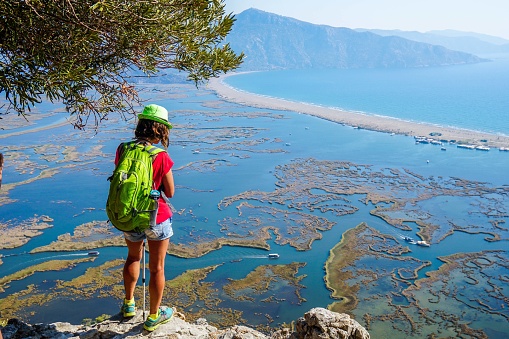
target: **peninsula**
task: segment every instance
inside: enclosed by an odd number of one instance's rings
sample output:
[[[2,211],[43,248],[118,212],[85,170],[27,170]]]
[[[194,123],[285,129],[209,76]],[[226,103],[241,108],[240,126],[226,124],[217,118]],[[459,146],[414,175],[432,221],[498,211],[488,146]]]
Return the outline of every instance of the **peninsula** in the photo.
[[[402,120],[390,117],[365,114],[317,105],[291,101],[283,99],[254,94],[236,89],[224,83],[224,78],[242,73],[232,73],[216,78],[211,78],[208,83],[208,88],[216,92],[218,96],[225,100],[244,105],[254,107],[278,110],[291,111],[310,115],[334,122],[358,128],[417,137],[427,137],[439,140],[454,141],[459,144],[465,144],[478,146],[482,145],[505,150],[509,148],[509,136],[486,133],[477,131]]]

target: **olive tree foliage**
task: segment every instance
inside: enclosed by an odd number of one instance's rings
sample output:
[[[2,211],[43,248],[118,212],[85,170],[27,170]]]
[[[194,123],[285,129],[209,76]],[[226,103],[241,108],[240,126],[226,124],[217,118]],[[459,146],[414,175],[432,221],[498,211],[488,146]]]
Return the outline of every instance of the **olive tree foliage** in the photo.
[[[164,69],[176,69],[185,72],[196,85],[210,78],[234,69],[240,65],[244,55],[235,53],[223,40],[230,31],[235,21],[233,14],[225,14],[223,0],[0,0],[0,92],[5,95],[6,103],[0,110],[0,116],[14,111],[26,118],[27,113],[43,100],[63,103],[76,128],[84,128],[92,116],[96,127],[113,112],[120,113],[124,119],[135,113],[135,107],[142,102],[130,75],[136,72],[149,76],[157,76]]]

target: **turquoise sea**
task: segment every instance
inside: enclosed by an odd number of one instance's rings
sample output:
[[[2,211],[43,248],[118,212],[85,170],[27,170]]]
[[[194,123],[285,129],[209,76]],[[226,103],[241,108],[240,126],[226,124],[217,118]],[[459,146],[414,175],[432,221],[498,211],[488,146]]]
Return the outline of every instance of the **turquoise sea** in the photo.
[[[509,176],[509,153],[493,149],[487,152],[459,149],[449,144],[446,152],[434,145],[416,145],[411,137],[355,129],[301,114],[248,107],[222,101],[211,91],[191,85],[147,85],[146,99],[169,107],[173,126],[168,151],[174,160],[177,191],[173,203],[176,209],[184,212],[175,216],[173,243],[183,243],[226,236],[225,224],[235,237],[251,227],[255,231],[256,213],[239,215],[241,201],[262,208],[276,208],[293,213],[297,210],[290,206],[269,204],[244,194],[249,191],[276,192],[282,165],[305,164],[305,158],[338,163],[347,162],[368,168],[372,178],[392,178],[385,173],[399,173],[400,181],[421,178],[422,183],[452,188],[451,182],[468,182],[465,193],[419,201],[409,210],[422,212],[430,222],[448,230],[455,226],[468,228],[470,232],[438,232],[431,238],[431,247],[410,246],[406,256],[431,263],[417,272],[419,279],[438,270],[443,263],[438,256],[499,250],[502,258],[508,258]],[[49,244],[83,223],[105,220],[104,203],[115,147],[132,135],[132,122],[108,121],[97,131],[76,131],[69,125],[50,127],[65,117],[51,106],[43,106],[40,113],[50,113],[31,127],[0,130],[0,150],[6,157],[0,198],[8,197],[13,202],[0,200],[0,223],[13,227],[25,224],[35,215],[47,215],[54,219],[52,225],[20,247],[1,250],[0,278],[32,265],[57,258],[85,257],[87,251],[28,254],[32,249]],[[226,83],[241,90],[269,96],[380,115],[509,135],[509,58],[499,58],[492,62],[474,65],[410,70],[329,70],[261,72],[228,77]],[[245,247],[227,246],[195,259],[167,257],[166,278],[172,279],[189,269],[219,265],[204,281],[213,285],[221,302],[216,307],[241,310],[247,326],[266,324],[269,314],[272,326],[297,319],[312,307],[326,307],[334,301],[324,283],[324,265],[330,251],[341,239],[345,232],[363,222],[383,233],[394,237],[401,246],[408,246],[401,238],[402,234],[417,238],[418,225],[411,221],[406,224],[413,230],[402,232],[370,213],[378,204],[365,201],[366,193],[334,195],[326,198],[354,209],[354,213],[341,215],[329,212],[298,210],[311,216],[323,217],[335,224],[330,230],[320,231],[310,250],[301,251],[277,239],[276,231],[270,231],[270,251]],[[460,298],[447,299],[445,291],[440,306],[454,315],[461,315],[470,328],[486,333],[489,338],[506,338],[509,332],[507,304],[509,267],[501,260],[486,285],[495,286],[500,296],[493,298],[491,294],[476,303],[472,301],[479,292],[472,283],[472,296],[467,288]],[[84,319],[118,312],[120,301],[97,293],[84,299],[63,297],[25,310],[19,315],[31,323],[62,321],[78,323]],[[293,286],[284,281],[276,281],[268,294],[261,295],[246,291],[256,302],[229,299],[221,288],[231,280],[241,279],[261,265],[289,264],[294,262],[306,263],[299,271],[302,301],[297,298]],[[125,248],[97,248],[100,254],[95,261],[57,272],[38,272],[4,286],[0,298],[25,291],[32,283],[38,291],[52,291],[60,280],[68,281],[105,262],[125,257]],[[361,288],[362,300],[352,314],[364,326],[364,315],[371,310],[391,313],[388,300],[368,295],[376,289],[377,295],[394,294],[392,305],[410,303],[401,301],[401,286],[383,285]],[[433,326],[427,324],[414,334],[383,327],[383,322],[371,322],[372,337],[419,338],[434,332],[446,337],[457,335],[449,324],[442,329],[440,319],[433,319]],[[49,168],[59,172],[48,178],[34,180],[5,191],[7,185],[33,179]],[[267,219],[261,221],[283,230],[286,220]],[[237,202],[226,208],[218,208],[223,198],[237,197]],[[501,239],[493,242],[486,241],[488,230],[497,233]],[[68,147],[81,155],[76,159],[65,158]],[[406,197],[418,193],[397,188],[394,193]],[[373,191],[385,186],[384,180],[371,183]],[[280,253],[279,260],[267,260],[268,252]],[[24,129],[32,129],[31,133],[13,134]],[[50,145],[50,149],[38,150],[39,145]],[[43,125],[48,129],[32,130]],[[266,302],[276,297],[279,302]]]
[[[497,55],[488,62],[471,65],[410,69],[399,69],[333,70],[328,69],[318,70],[289,70],[265,72],[256,72],[227,78],[225,82],[233,87],[252,93],[348,110],[383,116],[388,116],[410,121],[423,122],[444,126],[450,126],[499,134],[509,135],[509,95],[509,55]]]

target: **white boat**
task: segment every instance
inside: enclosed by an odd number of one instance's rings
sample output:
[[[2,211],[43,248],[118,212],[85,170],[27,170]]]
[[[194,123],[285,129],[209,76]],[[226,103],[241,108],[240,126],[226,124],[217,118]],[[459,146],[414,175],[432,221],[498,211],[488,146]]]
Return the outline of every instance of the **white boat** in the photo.
[[[418,137],[420,138],[415,138],[416,143],[429,144],[431,141],[432,140],[428,138],[424,138]]]
[[[92,251],[88,252],[88,255],[91,256],[98,256],[99,254],[99,252],[97,251]]]
[[[501,147],[500,146],[499,151],[502,151],[509,152],[509,148],[505,147]]]
[[[279,254],[275,253],[272,253],[268,255],[268,258],[273,259],[279,258]]]
[[[423,240],[419,241],[417,241],[416,244],[420,246],[429,247],[430,247],[430,244]]]
[[[462,144],[458,144],[457,147],[458,148],[471,149],[475,149],[475,145]]]
[[[484,146],[478,146],[477,145],[476,150],[489,151],[490,149],[490,147]]]

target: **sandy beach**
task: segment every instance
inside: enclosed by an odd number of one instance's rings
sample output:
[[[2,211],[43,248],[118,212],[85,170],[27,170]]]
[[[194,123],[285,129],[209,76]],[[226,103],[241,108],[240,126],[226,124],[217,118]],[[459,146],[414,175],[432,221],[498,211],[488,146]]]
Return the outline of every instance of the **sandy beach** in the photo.
[[[509,136],[490,134],[469,130],[446,127],[423,123],[410,122],[388,117],[369,115],[356,112],[346,111],[332,108],[258,95],[238,90],[227,85],[223,81],[226,77],[235,75],[235,73],[209,79],[208,88],[213,90],[223,99],[228,101],[253,107],[291,111],[311,115],[334,122],[354,127],[382,132],[399,134],[417,137],[420,136],[440,140],[454,141],[459,144],[480,145],[498,148],[509,148]]]

